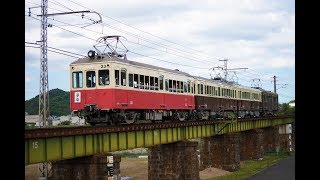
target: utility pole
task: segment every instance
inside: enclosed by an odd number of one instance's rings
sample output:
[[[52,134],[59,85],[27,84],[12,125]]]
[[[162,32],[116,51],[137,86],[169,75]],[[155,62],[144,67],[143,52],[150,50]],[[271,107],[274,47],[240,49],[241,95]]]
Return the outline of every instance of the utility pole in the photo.
[[[274,93],[276,93],[276,78],[278,78],[274,75],[272,78],[274,79]]]
[[[100,15],[96,12],[84,11],[76,11],[60,13],[47,14],[48,8],[48,0],[42,0],[41,5],[41,15],[36,16],[41,16],[41,35],[40,48],[41,52],[40,59],[40,81],[39,104],[39,127],[51,126],[52,122],[49,118],[50,113],[49,98],[49,93],[48,70],[47,47],[47,26],[48,28],[47,18],[48,16],[61,15],[77,13],[82,13],[82,18],[84,17],[84,13],[95,13],[99,15],[100,19],[99,21],[94,21],[93,24],[98,23],[102,23],[102,19]],[[46,179],[51,176],[50,170],[51,162],[44,162],[39,164],[39,179]],[[31,16],[31,9],[36,7],[31,7],[33,8],[29,8],[29,16]]]

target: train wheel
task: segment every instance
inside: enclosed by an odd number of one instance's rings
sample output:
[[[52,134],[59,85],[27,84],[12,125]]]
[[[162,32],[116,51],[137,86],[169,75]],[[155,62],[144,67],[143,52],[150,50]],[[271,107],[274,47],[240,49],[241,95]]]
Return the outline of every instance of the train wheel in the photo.
[[[136,121],[137,113],[131,112],[130,113],[126,113],[124,117],[124,119],[127,124],[131,124],[135,122]]]
[[[179,121],[185,121],[186,117],[186,113],[184,112],[177,112],[177,117]]]

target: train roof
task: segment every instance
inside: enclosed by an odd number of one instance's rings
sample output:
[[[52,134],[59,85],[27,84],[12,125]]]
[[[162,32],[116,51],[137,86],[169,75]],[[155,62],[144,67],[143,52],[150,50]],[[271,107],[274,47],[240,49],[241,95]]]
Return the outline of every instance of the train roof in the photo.
[[[207,81],[212,82],[216,84],[219,84],[227,86],[231,86],[239,88],[248,89],[255,91],[259,91],[258,89],[242,85],[241,85],[237,83],[228,81],[220,80],[210,79],[198,76],[194,76],[194,78]]]
[[[159,70],[161,70],[173,73],[179,74],[190,77],[194,77],[193,76],[185,72],[177,70],[167,69],[169,68],[164,68],[157,66],[152,65],[138,62],[125,59],[123,59],[113,56],[105,54],[103,54],[99,57],[102,57],[100,58],[95,57],[94,59],[88,58],[90,57],[82,58],[81,58],[71,63],[71,65],[74,64],[90,63],[97,62],[116,62],[116,61],[124,63],[131,65],[134,65],[149,68]]]
[[[278,94],[271,91],[269,91],[259,87],[255,87],[255,89],[257,89],[261,91],[261,92],[265,92],[271,94],[276,95]]]

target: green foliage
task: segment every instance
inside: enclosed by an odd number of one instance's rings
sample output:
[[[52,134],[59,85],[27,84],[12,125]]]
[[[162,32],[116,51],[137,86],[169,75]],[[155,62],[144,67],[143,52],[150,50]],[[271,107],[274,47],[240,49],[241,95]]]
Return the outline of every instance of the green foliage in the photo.
[[[69,92],[64,91],[60,89],[56,88],[49,91],[50,112],[50,116],[51,115],[57,116],[70,115],[71,111],[70,110],[70,104],[69,99],[70,95]],[[35,97],[25,101],[25,112],[28,112],[29,115],[37,115],[39,112],[39,95],[38,95]]]
[[[289,103],[284,103],[279,105],[279,110],[278,114],[281,115],[294,115],[295,113],[295,107],[291,107],[290,108]]]
[[[31,124],[25,123],[25,129],[27,129],[38,128],[34,125],[36,124]]]
[[[58,124],[58,126],[69,125],[71,125],[71,121],[69,120],[65,121],[63,121]]]
[[[288,157],[288,155],[289,154],[280,152],[278,155],[274,154],[266,154],[262,160],[249,160],[240,162],[240,167],[242,168],[238,171],[236,171],[231,174],[223,176],[212,178],[211,179],[225,180],[232,179],[247,179],[257,173],[266,168],[271,166]]]

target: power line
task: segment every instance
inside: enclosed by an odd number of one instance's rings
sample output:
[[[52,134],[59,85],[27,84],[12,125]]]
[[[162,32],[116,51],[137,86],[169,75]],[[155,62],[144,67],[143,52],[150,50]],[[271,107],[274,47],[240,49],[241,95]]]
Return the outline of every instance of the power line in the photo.
[[[143,36],[136,35],[127,31],[125,31],[121,29],[105,23],[101,23],[104,25],[108,27],[109,28],[122,32],[131,36],[145,41],[158,46],[161,47],[177,52],[178,51],[172,50],[173,49],[166,47],[168,46],[160,43],[154,43],[154,41],[151,41],[146,38],[142,37]],[[126,40],[130,43],[136,44],[141,46],[156,50],[162,52],[163,52],[184,58],[199,62],[203,63],[205,62],[201,62],[206,60],[197,60],[188,57],[182,56],[177,55],[177,54],[155,48],[145,45],[138,43],[132,42],[134,41],[130,41]],[[84,27],[79,27],[75,25],[70,25],[73,26],[80,28],[97,33],[102,34],[104,34],[92,30],[83,28]],[[250,80],[253,77],[257,77],[256,75],[247,71],[244,71],[244,73],[252,74],[254,76],[250,76]],[[72,9],[68,8],[64,5],[60,3],[57,4],[72,11],[73,11]],[[259,78],[263,81],[267,82],[268,81],[261,78]],[[178,50],[183,52],[188,53],[188,52],[178,49]],[[88,9],[91,9],[81,5],[80,6]],[[53,19],[51,19],[58,22],[62,22],[54,19]],[[257,75],[261,76],[261,73],[257,74]],[[118,20],[112,18],[113,20],[118,21]],[[194,56],[190,56],[190,54],[187,55],[191,57],[193,57]],[[126,25],[126,24],[119,21],[121,23]],[[69,30],[63,29],[65,30],[70,32]],[[84,35],[81,35],[77,33],[78,35],[82,36]],[[210,61],[206,61],[211,63],[213,63]],[[104,17],[111,18],[107,16],[106,16]],[[184,54],[180,52],[179,52],[177,53]],[[56,27],[60,25],[55,25]],[[146,33],[148,34],[148,32],[144,32]],[[88,38],[92,40],[94,39]],[[251,70],[249,71],[253,71],[255,70]],[[249,77],[249,76],[245,76],[247,77]],[[163,61],[166,62],[168,61]],[[188,66],[191,67],[193,66]],[[76,2],[75,4],[77,4]],[[53,9],[52,7],[51,9]],[[63,21],[62,23],[64,23]],[[141,31],[143,32],[145,31]],[[199,57],[197,58],[199,59]],[[215,64],[214,62],[213,64]],[[244,76],[246,75],[242,75]],[[248,80],[247,82],[249,82]]]
[[[80,58],[75,56],[74,56],[63,53],[56,51],[48,49],[48,51],[63,55],[64,55],[75,58]],[[38,46],[31,46],[25,45],[25,47],[36,48],[41,48]]]
[[[168,63],[182,66],[195,68],[202,69],[209,69],[207,68],[198,67],[186,65],[178,63],[176,63],[164,60],[157,58],[151,57],[146,55],[142,55],[142,54],[131,51],[128,51],[134,54],[146,57],[157,60],[164,62],[167,62]],[[69,32],[83,37],[91,40],[96,42],[96,40],[92,38],[86,36],[66,29],[61,27],[58,27],[59,28]],[[33,18],[38,20],[37,18],[31,17]],[[56,27],[58,26],[54,26]]]
[[[79,54],[64,50],[61,49],[48,46],[47,47],[49,48],[64,52],[77,55],[81,57],[86,57],[86,56]],[[29,42],[24,42],[27,44],[38,45],[40,44]]]
[[[104,25],[108,27],[109,28],[119,31],[128,35],[142,40],[160,47],[162,47],[166,49],[168,49],[181,54],[188,53],[188,56],[199,59],[199,57],[195,57],[191,56],[189,52],[184,51],[180,49],[177,50],[184,52],[182,53],[175,50],[172,50],[172,48],[168,48],[167,45],[165,45],[161,43],[154,43],[154,41],[148,40],[149,39],[143,37],[129,32],[113,26],[105,23],[101,23]],[[160,50],[156,48],[153,48],[149,46],[143,45],[139,43],[131,42],[133,41],[127,41],[133,43],[134,43],[138,45],[143,46],[163,52],[163,50]],[[248,73],[253,75],[250,79],[257,77],[257,75],[261,77],[261,73],[255,75],[255,74],[246,71],[243,73]],[[71,10],[73,9],[68,8],[60,3],[58,5],[68,9]],[[78,27],[83,29],[98,33],[98,32],[91,30],[83,28],[84,27]],[[172,54],[177,56],[182,57],[178,55],[173,53],[169,53],[167,50],[166,53]],[[74,2],[72,3],[74,3],[88,9],[91,9],[76,3]],[[213,64],[217,64],[210,61],[202,60]],[[266,82],[267,80],[260,78],[261,80]],[[184,57],[182,58],[191,59],[193,58],[187,58],[183,56]],[[110,19],[112,19],[116,21],[119,21],[112,18]],[[106,16],[105,17],[109,18],[111,17]],[[123,23],[120,21],[122,24],[126,24],[124,23]],[[199,62],[201,61],[197,60],[195,60]],[[248,70],[251,71],[255,71],[253,70]],[[52,7],[51,9],[53,9]],[[54,20],[53,18],[52,20]],[[89,20],[91,20],[90,18]],[[57,21],[56,19],[55,21]],[[75,27],[77,27],[76,25]],[[103,34],[102,32],[101,34]],[[174,47],[173,49],[175,49]],[[203,63],[202,61],[201,63]]]
[[[197,50],[194,49],[180,44],[174,42],[163,38],[158,36],[142,30],[140,29],[127,24],[119,20],[117,20],[108,16],[104,15],[103,16],[113,20],[120,23],[137,30],[139,31],[147,34],[162,40],[169,42],[169,43],[177,45],[182,47],[187,48],[196,52],[202,52],[200,53],[205,54],[211,56],[212,56],[205,52]],[[89,8],[84,6],[71,0],[67,0],[69,1],[80,6],[84,8],[91,9]],[[215,58],[218,59],[222,59],[220,58]]]

